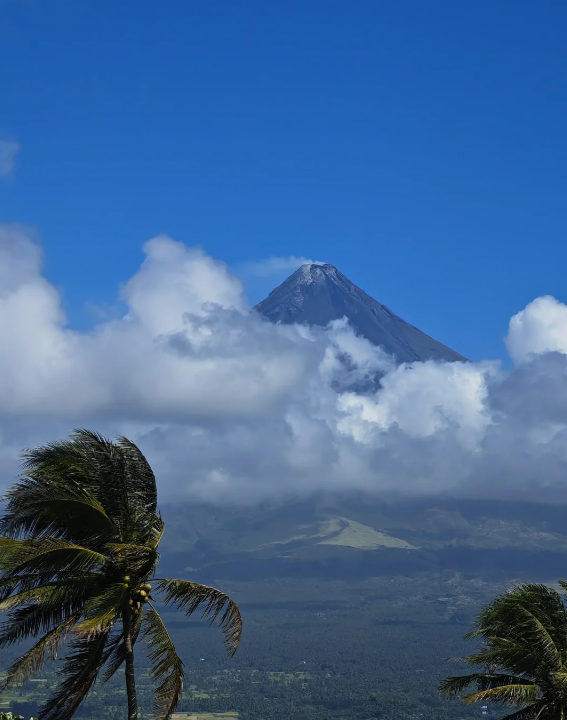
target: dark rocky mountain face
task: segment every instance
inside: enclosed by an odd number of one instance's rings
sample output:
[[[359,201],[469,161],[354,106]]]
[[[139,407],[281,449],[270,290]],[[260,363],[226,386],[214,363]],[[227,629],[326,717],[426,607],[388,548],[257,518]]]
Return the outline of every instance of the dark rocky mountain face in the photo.
[[[356,332],[382,348],[389,354],[396,356],[400,362],[422,361],[430,359],[452,361],[465,361],[464,357],[428,336],[417,328],[409,324],[364,292],[332,265],[305,264],[289,277],[264,300],[254,308],[271,321],[287,324],[294,323],[323,326],[334,320],[346,317]]]

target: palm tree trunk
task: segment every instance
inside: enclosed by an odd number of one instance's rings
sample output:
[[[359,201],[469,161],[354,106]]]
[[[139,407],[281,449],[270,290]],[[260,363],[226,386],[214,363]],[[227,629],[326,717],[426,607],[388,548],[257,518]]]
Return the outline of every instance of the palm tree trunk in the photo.
[[[134,657],[132,639],[131,612],[129,608],[125,608],[123,618],[125,653],[125,676],[128,706],[128,720],[138,720],[138,713],[134,669]]]

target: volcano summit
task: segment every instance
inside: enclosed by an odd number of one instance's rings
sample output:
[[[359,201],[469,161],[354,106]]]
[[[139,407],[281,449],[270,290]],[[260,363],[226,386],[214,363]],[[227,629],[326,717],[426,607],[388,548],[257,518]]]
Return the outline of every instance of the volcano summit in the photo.
[[[385,306],[375,300],[354,284],[333,265],[308,263],[302,266],[254,308],[272,322],[287,324],[296,323],[310,325],[325,326],[333,320],[346,317],[355,331],[397,358],[399,362],[425,361],[429,359],[451,361],[466,361],[464,357],[430,337],[398,316]]]

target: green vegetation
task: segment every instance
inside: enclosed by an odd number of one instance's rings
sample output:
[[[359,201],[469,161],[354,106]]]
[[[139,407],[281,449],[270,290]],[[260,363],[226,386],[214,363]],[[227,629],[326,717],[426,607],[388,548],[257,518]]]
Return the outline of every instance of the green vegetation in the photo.
[[[511,720],[563,720],[567,715],[567,612],[559,592],[542,584],[524,583],[499,596],[485,607],[477,617],[474,630],[466,637],[480,639],[482,644],[476,652],[461,660],[480,670],[471,674],[447,678],[440,684],[440,693],[445,696],[456,696],[472,685],[477,690],[462,697],[466,704],[493,702],[512,706],[517,710],[505,717]],[[566,591],[567,583],[560,582],[561,587]]]
[[[151,580],[159,562],[157,549],[165,527],[157,511],[157,497],[154,473],[138,448],[123,436],[114,443],[86,430],[79,430],[68,440],[30,450],[24,456],[24,474],[7,493],[6,513],[0,522],[0,610],[10,614],[0,629],[0,647],[7,647],[27,638],[41,638],[9,667],[3,683],[4,690],[23,684],[43,667],[47,656],[55,660],[62,645],[68,640],[69,650],[59,670],[61,682],[41,710],[41,720],[67,720],[74,716],[101,671],[106,682],[124,665],[129,720],[138,720],[133,647],[139,637],[146,641],[152,679],[159,682],[155,692],[155,718],[169,718],[181,699],[184,674],[183,665],[164,623],[153,602]],[[237,606],[227,595],[212,587],[183,580],[153,579],[153,592],[165,605],[184,610],[187,616],[201,608],[206,619],[219,621],[232,655],[237,648],[241,633],[241,617]]]
[[[284,539],[279,539],[259,546],[260,549],[300,543],[302,541],[315,541],[315,545],[331,545],[355,548],[365,550],[375,550],[383,547],[390,548],[417,549],[407,542],[383,532],[377,531],[370,527],[344,517],[332,516],[320,522],[298,528],[296,533]]]
[[[403,540],[375,530],[372,528],[357,522],[344,518],[336,518],[339,523],[339,530],[338,534],[325,538],[318,543],[324,545],[337,545],[365,550],[373,550],[381,547],[407,549],[416,550],[414,546]]]
[[[257,581],[234,580],[212,575],[205,577],[206,582],[220,586],[239,604],[245,621],[246,632],[235,656],[228,660],[220,632],[194,616],[188,619],[171,609],[157,605],[183,663],[186,677],[183,696],[176,714],[239,713],[239,720],[409,720],[418,715],[420,720],[495,720],[499,717],[491,707],[488,718],[481,716],[480,708],[438,698],[438,684],[447,674],[446,656],[462,654],[462,636],[484,603],[504,589],[503,583],[447,573],[442,575],[426,574],[414,577],[379,576],[341,580],[312,577],[268,578]],[[75,715],[76,720],[115,720],[125,718],[124,672],[120,670],[106,683],[97,682]],[[40,683],[28,681],[13,690],[5,707],[29,719],[54,689],[58,681],[57,667],[47,664],[37,677],[45,681]],[[142,652],[136,654],[136,679],[141,718],[149,719],[152,708],[153,686],[150,663]],[[12,648],[0,649],[0,667],[10,664]]]

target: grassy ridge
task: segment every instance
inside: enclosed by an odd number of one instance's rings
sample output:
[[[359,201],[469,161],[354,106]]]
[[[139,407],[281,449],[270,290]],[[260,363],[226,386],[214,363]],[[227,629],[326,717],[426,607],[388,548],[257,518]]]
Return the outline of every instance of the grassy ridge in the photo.
[[[406,549],[413,550],[418,548],[405,541],[374,529],[361,523],[344,518],[336,518],[345,524],[338,534],[321,540],[318,544],[325,545],[336,545],[355,548],[365,550],[370,550],[377,549],[381,547]]]

